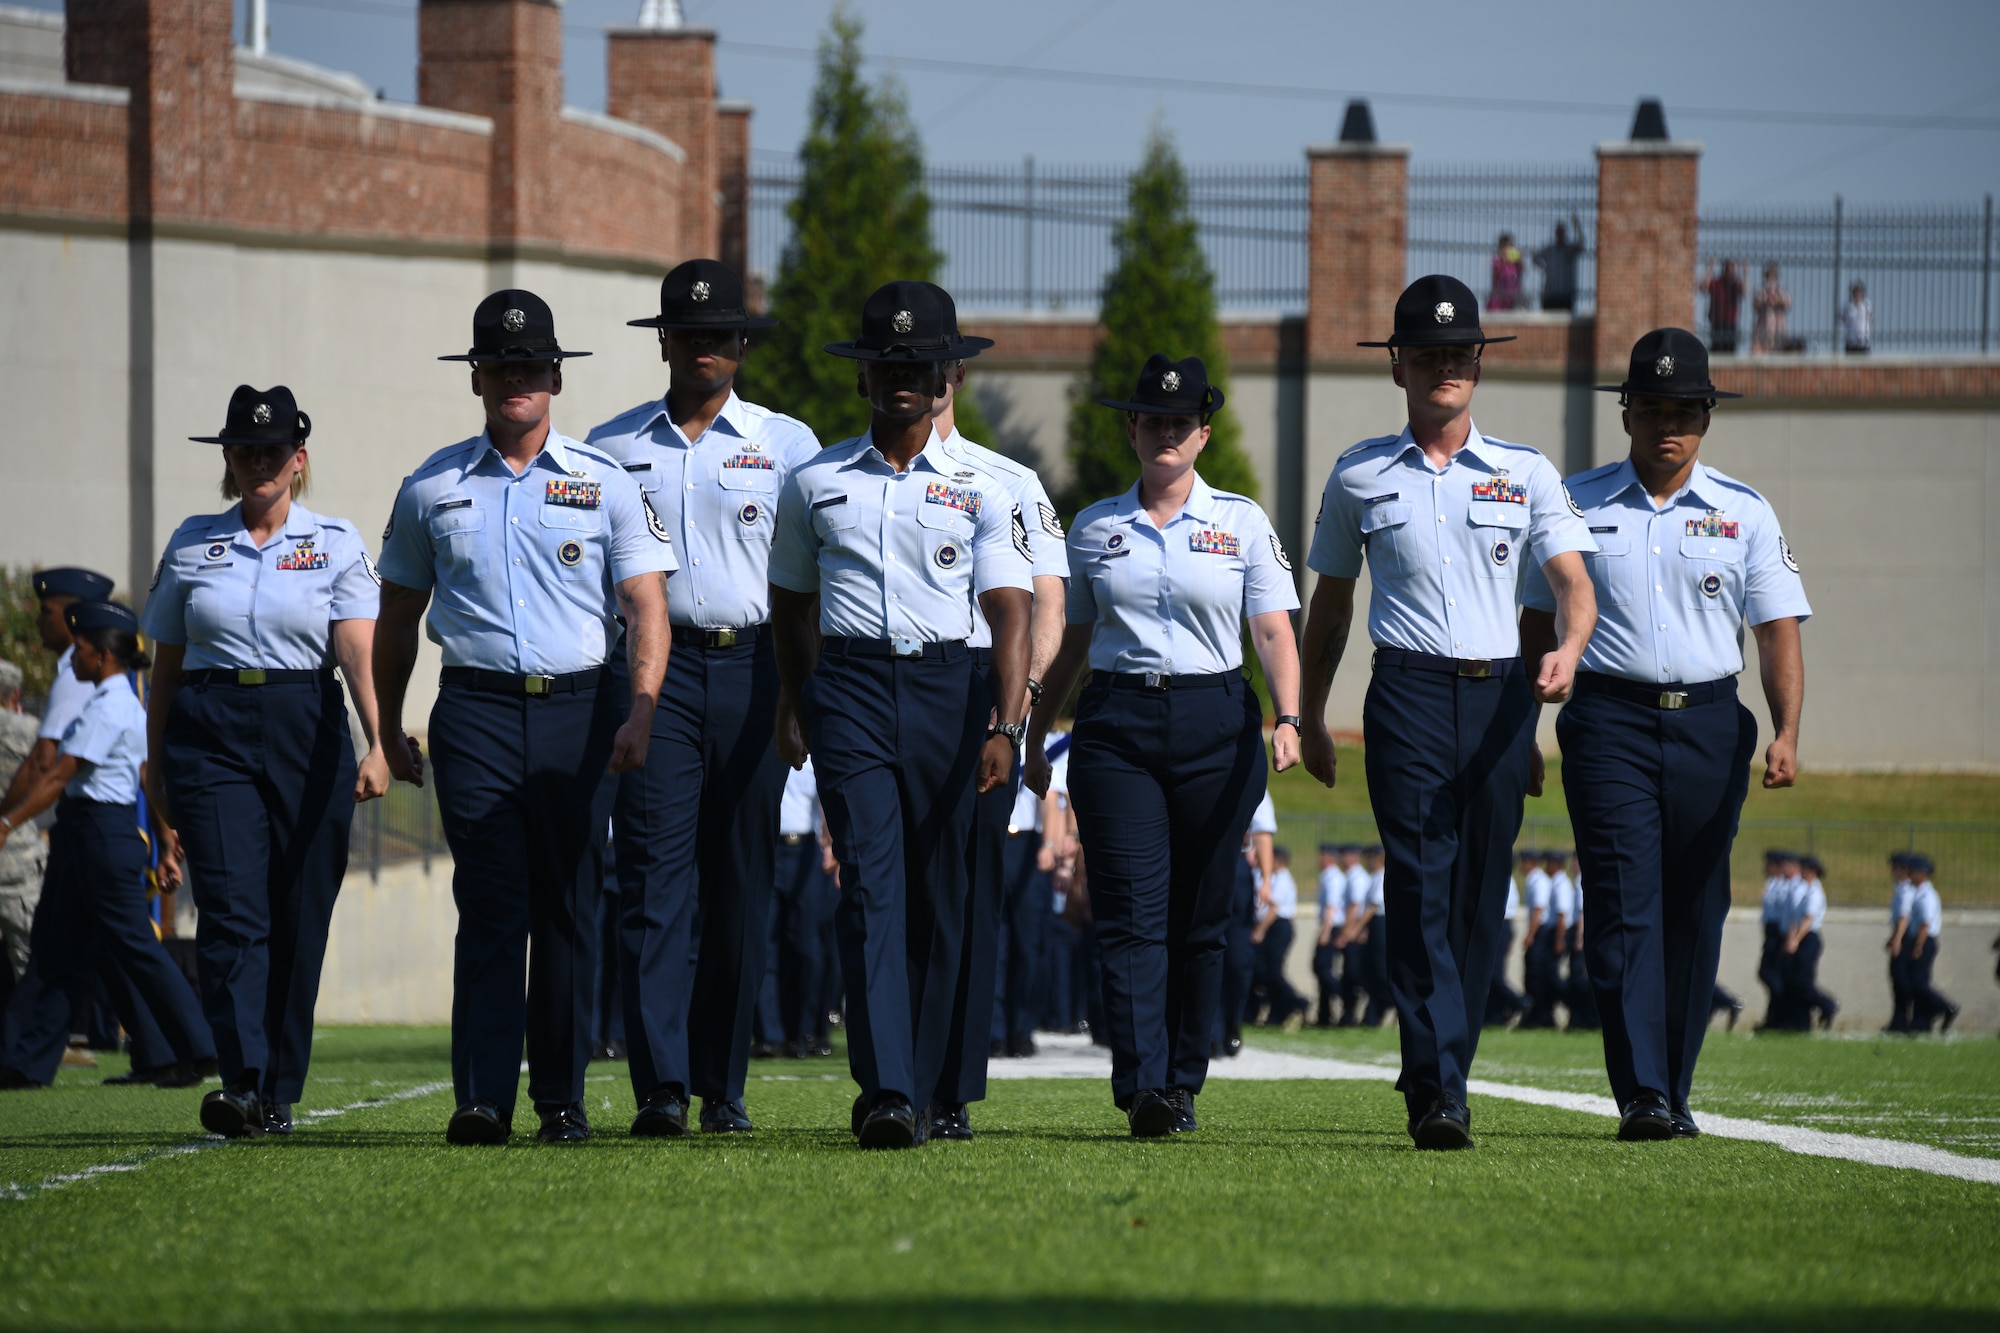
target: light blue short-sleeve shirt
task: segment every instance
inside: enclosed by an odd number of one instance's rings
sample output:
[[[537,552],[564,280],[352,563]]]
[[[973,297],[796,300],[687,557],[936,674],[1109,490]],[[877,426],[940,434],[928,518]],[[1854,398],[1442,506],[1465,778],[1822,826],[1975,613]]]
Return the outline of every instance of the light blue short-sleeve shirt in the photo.
[[[733,392],[700,438],[690,442],[669,416],[664,399],[641,405],[591,430],[586,443],[616,459],[639,486],[657,518],[675,540],[679,567],[669,574],[669,616],[674,624],[709,629],[742,629],[769,620],[769,554],[775,528],[778,493],[792,470],[819,453],[819,441],[801,421],[740,400]]]
[[[1548,915],[1551,904],[1551,881],[1546,872],[1537,866],[1526,873],[1523,884],[1525,905],[1531,912],[1538,911]]]
[[[1910,904],[1914,891],[1913,886],[1906,880],[1897,880],[1893,886],[1889,915],[1891,928],[1909,916]]]
[[[185,645],[184,669],[239,668],[312,671],[332,664],[331,625],[333,621],[378,618],[380,583],[357,529],[345,520],[321,516],[294,502],[280,531],[259,547],[244,527],[240,504],[218,514],[189,518],[171,536],[157,570],[141,621],[144,632],[159,643]]]
[[[1629,458],[1570,478],[1567,486],[1587,519],[1597,549],[1584,557],[1596,594],[1598,620],[1580,663],[1582,669],[1646,683],[1701,683],[1735,676],[1743,670],[1742,627],[1794,616],[1802,621],[1812,615],[1796,562],[1769,504],[1753,489],[1696,461],[1685,486],[1656,509]],[[1556,598],[1540,568],[1523,574],[1522,605],[1553,612]]]
[[[384,536],[381,577],[402,587],[433,592],[426,633],[442,647],[444,665],[516,674],[565,674],[602,665],[617,639],[614,586],[628,578],[677,569],[670,533],[647,503],[636,482],[608,455],[552,431],[542,451],[517,476],[484,433],[436,453],[403,483]]]
[[[1061,521],[1036,471],[996,451],[967,439],[960,431],[941,441],[946,452],[963,459],[967,466],[995,477],[1007,488],[1020,515],[1030,551],[1031,576],[1068,578],[1069,570]],[[967,642],[974,647],[991,647],[991,630],[975,600],[972,607],[973,631]]]
[[[72,669],[74,646],[63,650],[57,659],[48,696],[38,730],[38,738],[60,742],[64,733],[96,691],[96,687],[77,678]]]
[[[1942,921],[1941,898],[1933,884],[1926,882],[1914,887],[1910,907],[1910,929],[1927,928],[1930,936],[1935,939],[1940,933]]]
[[[1318,878],[1318,899],[1321,923],[1340,926],[1345,924],[1346,910],[1346,872],[1337,866],[1330,866],[1320,870]]]
[[[817,835],[820,823],[820,806],[815,776],[809,756],[801,769],[788,771],[780,802],[779,832],[783,835]]]
[[[119,671],[96,686],[81,712],[69,723],[60,743],[59,753],[79,760],[78,772],[64,788],[64,796],[120,805],[136,804],[140,790],[140,770],[147,754],[146,715],[127,674]]]
[[[1516,587],[1525,565],[1542,563],[1564,552],[1595,550],[1585,524],[1552,465],[1537,449],[1482,436],[1476,427],[1442,470],[1434,469],[1406,427],[1401,435],[1364,441],[1342,454],[1326,484],[1308,566],[1322,576],[1357,579],[1365,561],[1372,578],[1368,634],[1375,645],[1448,657],[1498,659],[1519,655]]]
[[[1078,515],[1067,542],[1070,571],[1066,617],[1069,624],[1095,623],[1088,660],[1093,671],[1124,673],[1153,672],[1174,675],[1215,675],[1241,669],[1243,623],[1248,616],[1299,608],[1290,562],[1261,507],[1244,496],[1214,490],[1197,475],[1185,505],[1162,529],[1140,504],[1138,486],[1088,507]]]
[[[944,449],[934,432],[921,452],[899,473],[864,434],[831,446],[792,473],[781,492],[769,570],[770,583],[789,591],[820,596],[822,634],[870,639],[907,637],[926,642],[968,640],[973,630],[972,604],[975,596],[1004,587],[1031,591],[1031,556],[1022,516],[1003,482]]]

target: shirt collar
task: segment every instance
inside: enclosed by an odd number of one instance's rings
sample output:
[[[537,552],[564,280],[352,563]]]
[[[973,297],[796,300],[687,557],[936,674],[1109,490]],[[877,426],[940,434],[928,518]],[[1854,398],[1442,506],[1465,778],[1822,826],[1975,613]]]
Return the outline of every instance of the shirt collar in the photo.
[[[1453,464],[1462,460],[1478,465],[1488,472],[1501,473],[1510,471],[1506,451],[1486,441],[1474,422],[1468,421],[1469,432],[1466,444],[1452,455]],[[1429,463],[1415,441],[1410,427],[1407,423],[1396,443],[1394,458],[1401,460],[1412,451],[1416,451],[1424,467],[1429,468]]]
[[[725,428],[726,432],[745,439],[749,438],[744,417],[743,404],[732,387],[730,393],[708,429]],[[687,437],[672,421],[664,394],[646,415],[639,428],[640,434],[655,433],[662,424],[668,427],[673,440],[686,441]]]
[[[951,462],[955,461],[947,445],[939,439],[934,426],[922,450],[911,460],[909,471],[921,469],[949,476]],[[864,443],[864,448],[855,455],[854,462],[876,465],[894,471],[893,466],[872,442],[872,430],[859,437]]]
[[[220,515],[218,525],[211,530],[210,536],[221,536],[232,542],[239,540],[253,549],[259,549],[248,532],[240,500]],[[319,523],[318,516],[294,499],[290,505],[282,533],[275,536],[295,540],[313,537]]]
[[[1693,498],[1705,507],[1719,511],[1724,507],[1725,492],[1697,459],[1684,486],[1670,497],[1667,504],[1660,512],[1677,505],[1684,498]],[[1644,490],[1633,464],[1628,455],[1608,477],[1610,487],[1606,498],[1617,498],[1633,487],[1640,488],[1640,499],[1649,510],[1653,508],[1650,497]]]
[[[1216,496],[1212,488],[1196,471],[1190,493],[1182,508],[1168,524],[1187,518],[1206,525],[1212,522],[1217,510]],[[1140,483],[1136,481],[1121,497],[1112,517],[1115,522],[1134,523],[1144,511],[1140,498]]]
[[[543,467],[567,476],[576,471],[565,445],[572,442],[551,427],[543,448],[529,464],[528,469]],[[475,454],[466,470],[469,474],[489,466],[510,477],[515,474],[491,440],[490,431],[483,431],[476,441]]]

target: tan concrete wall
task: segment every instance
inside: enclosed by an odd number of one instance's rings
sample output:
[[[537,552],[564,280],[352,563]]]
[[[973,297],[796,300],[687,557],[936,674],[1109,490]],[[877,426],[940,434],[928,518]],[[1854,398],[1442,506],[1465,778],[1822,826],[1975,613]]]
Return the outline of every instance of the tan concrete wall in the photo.
[[[350,872],[336,902],[315,1019],[320,1023],[449,1024],[457,912],[451,895],[452,861],[437,857],[428,873],[414,860],[382,868],[379,882],[371,882],[366,871]]]

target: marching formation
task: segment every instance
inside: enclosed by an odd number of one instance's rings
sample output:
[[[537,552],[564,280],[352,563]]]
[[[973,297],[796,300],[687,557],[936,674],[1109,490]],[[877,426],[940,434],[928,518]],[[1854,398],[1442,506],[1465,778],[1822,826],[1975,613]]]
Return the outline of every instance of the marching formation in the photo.
[[[870,428],[824,447],[808,425],[739,399],[733,383],[760,327],[730,267],[695,259],[666,275],[652,316],[670,388],[577,439],[553,426],[567,361],[547,304],[515,288],[480,302],[466,353],[483,428],[418,464],[393,497],[377,563],[353,524],[305,509],[310,421],[286,388],[236,390],[219,434],[229,508],[178,527],[138,620],[84,570],[41,575],[74,640],[36,748],[0,805],[0,839],[54,804],[58,812],[27,971],[9,1004],[0,1085],[52,1082],[90,939],[107,940],[157,1028],[149,1081],[188,1085],[219,1072],[199,1118],[225,1137],[287,1132],[306,1078],[320,969],[355,806],[402,782],[436,781],[456,901],[450,1143],[503,1144],[513,1134],[522,1050],[542,1142],[581,1142],[601,950],[614,950],[639,1137],[754,1131],[744,1083],[753,1039],[824,1050],[830,918],[863,1149],[970,1139],[990,1052],[1026,1053],[1040,1013],[1025,940],[1049,913],[1045,886],[1087,882],[1097,974],[1090,1027],[1112,1050],[1111,1095],[1135,1138],[1192,1133],[1211,1055],[1236,1049],[1246,1012],[1297,1024],[1311,1007],[1282,976],[1299,896],[1268,813],[1267,774],[1300,764],[1328,787],[1339,777],[1324,708],[1351,634],[1358,577],[1371,574],[1365,776],[1382,844],[1323,846],[1314,952],[1322,1022],[1398,1024],[1410,1135],[1420,1149],[1472,1145],[1467,1089],[1481,1027],[1497,1006],[1543,1024],[1557,1001],[1598,1014],[1625,1140],[1695,1135],[1689,1089],[1714,996],[1732,839],[1758,736],[1736,693],[1747,621],[1777,732],[1765,750],[1765,786],[1791,784],[1803,681],[1799,625],[1811,612],[1769,504],[1697,458],[1717,399],[1701,342],[1677,328],[1646,334],[1619,386],[1630,457],[1568,481],[1534,448],[1481,433],[1470,416],[1487,336],[1465,285],[1428,276],[1402,294],[1385,347],[1408,424],[1346,450],[1327,479],[1307,565],[1317,577],[1303,624],[1292,559],[1256,502],[1209,486],[1197,466],[1224,398],[1199,359],[1156,354],[1107,410],[1122,414],[1139,480],[1063,523],[1035,471],[958,433],[952,402],[986,340],[961,333],[950,295],[924,281],[884,284],[829,354],[853,361]],[[1537,714],[1556,703],[1581,889],[1558,852],[1509,881],[1525,796],[1542,790]],[[151,932],[142,895],[141,799],[168,888],[186,874],[198,907],[199,1002]],[[404,726],[420,627],[443,651],[426,755]],[[1500,979],[1518,907],[1527,911],[1527,999]],[[1936,935],[1917,893],[1909,991]],[[1244,673],[1245,646],[1260,660],[1275,724]],[[608,856],[617,889],[615,929],[599,932]],[[126,674],[152,667],[143,706]]]

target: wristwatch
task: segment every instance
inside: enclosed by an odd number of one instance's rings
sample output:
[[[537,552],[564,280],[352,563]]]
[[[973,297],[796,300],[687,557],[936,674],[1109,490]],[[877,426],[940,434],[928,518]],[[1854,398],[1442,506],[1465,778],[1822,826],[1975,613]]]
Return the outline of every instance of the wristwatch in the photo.
[[[987,736],[988,740],[997,735],[1003,735],[1009,738],[1012,744],[1017,748],[1024,746],[1027,729],[1026,723],[1000,723],[988,729]]]
[[[1042,682],[1031,677],[1026,681],[1032,704],[1038,704],[1041,700],[1045,691]]]
[[[1278,715],[1274,722],[1274,730],[1276,726],[1291,725],[1296,732],[1302,733],[1302,719],[1295,715]]]

